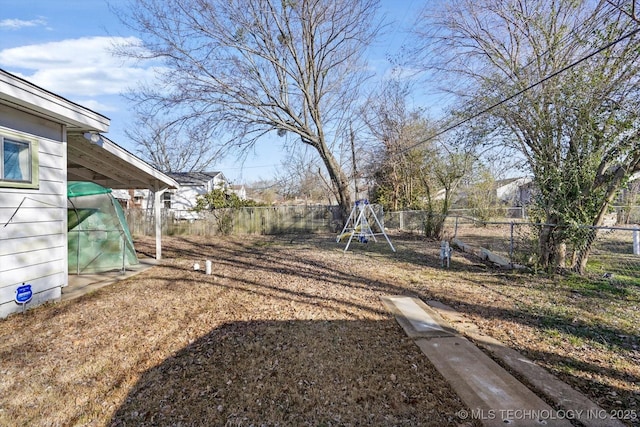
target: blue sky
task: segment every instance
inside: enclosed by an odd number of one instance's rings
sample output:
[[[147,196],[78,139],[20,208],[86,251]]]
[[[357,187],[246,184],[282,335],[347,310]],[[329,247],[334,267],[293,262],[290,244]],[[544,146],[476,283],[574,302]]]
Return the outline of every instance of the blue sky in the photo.
[[[151,67],[124,60],[111,55],[110,49],[115,39],[135,37],[135,34],[122,25],[104,0],[3,0],[0,10],[0,68],[26,79],[43,88],[93,110],[111,119],[110,131],[105,135],[129,151],[137,151],[123,132],[131,124],[129,104],[121,94],[138,81],[152,78]],[[271,140],[268,144],[258,145],[255,155],[249,155],[243,166],[232,158],[223,160],[211,168],[223,172],[227,178],[236,183],[272,178],[276,170],[281,168],[282,150],[275,148]],[[383,0],[382,5],[391,20],[395,20],[392,29],[374,51],[370,63],[381,75],[389,68],[385,58],[386,53],[393,52],[406,38],[398,29],[410,22],[423,2],[419,0]],[[118,0],[111,0],[111,4],[118,4]]]

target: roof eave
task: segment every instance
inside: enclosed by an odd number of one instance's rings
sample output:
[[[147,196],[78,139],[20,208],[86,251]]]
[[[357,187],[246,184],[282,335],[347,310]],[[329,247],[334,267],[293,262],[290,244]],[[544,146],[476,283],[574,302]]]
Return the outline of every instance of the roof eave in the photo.
[[[162,186],[168,188],[177,189],[180,185],[176,180],[161,172],[115,143],[102,135],[101,139],[102,141],[102,148],[117,157],[135,166],[146,174],[152,177]]]
[[[68,126],[70,130],[91,130],[99,132],[107,132],[110,124],[110,119],[102,115],[56,95],[12,74],[0,69],[0,102],[8,103],[39,116],[45,117]]]

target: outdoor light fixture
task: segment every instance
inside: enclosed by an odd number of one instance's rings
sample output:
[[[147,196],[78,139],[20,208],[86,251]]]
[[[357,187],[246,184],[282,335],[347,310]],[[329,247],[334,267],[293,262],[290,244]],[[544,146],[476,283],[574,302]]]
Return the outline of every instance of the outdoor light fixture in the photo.
[[[85,139],[89,140],[91,143],[97,145],[102,146],[102,138],[98,133],[94,132],[85,132],[83,135]]]

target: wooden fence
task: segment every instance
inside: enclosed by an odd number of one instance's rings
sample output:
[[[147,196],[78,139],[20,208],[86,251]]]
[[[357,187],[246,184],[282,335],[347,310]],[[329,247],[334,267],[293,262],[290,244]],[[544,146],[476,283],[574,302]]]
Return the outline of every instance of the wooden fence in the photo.
[[[334,206],[279,206],[277,207],[256,207],[236,209],[218,209],[212,212],[200,213],[163,209],[162,214],[162,235],[202,235],[206,236],[230,234],[275,234],[298,233],[337,232],[342,225],[338,208]],[[130,209],[125,211],[130,230],[133,235],[153,235],[155,228],[155,219],[152,210]]]

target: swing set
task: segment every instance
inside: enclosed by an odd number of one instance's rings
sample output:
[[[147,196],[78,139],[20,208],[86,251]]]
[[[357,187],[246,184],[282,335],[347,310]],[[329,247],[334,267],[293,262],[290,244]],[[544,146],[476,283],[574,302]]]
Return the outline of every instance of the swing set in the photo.
[[[363,200],[357,200],[343,229],[341,234],[337,237],[336,242],[340,242],[348,236],[348,240],[344,252],[347,251],[353,239],[355,239],[361,243],[367,243],[371,239],[377,243],[376,235],[383,235],[394,253],[396,251],[385,231],[383,226],[376,215],[368,200]],[[372,223],[377,225],[379,232],[374,232],[371,226]]]

